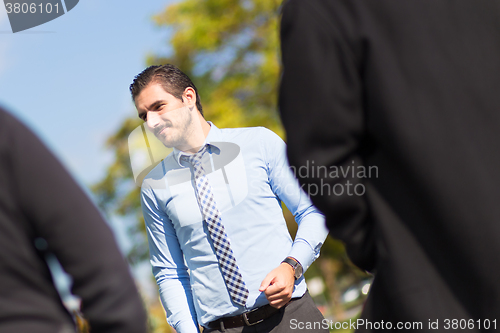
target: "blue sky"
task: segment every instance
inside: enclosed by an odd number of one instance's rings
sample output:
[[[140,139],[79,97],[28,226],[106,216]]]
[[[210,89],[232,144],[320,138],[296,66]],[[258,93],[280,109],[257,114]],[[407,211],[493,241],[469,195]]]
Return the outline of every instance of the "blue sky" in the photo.
[[[170,1],[150,0],[146,1],[90,0],[81,0],[73,10],[50,22],[23,32],[12,34],[5,7],[0,6],[0,104],[22,119],[28,126],[34,130],[71,171],[81,184],[88,185],[100,179],[111,160],[111,154],[105,151],[103,144],[108,136],[118,128],[122,120],[135,112],[127,89],[135,75],[144,69],[147,54],[168,52],[168,31],[156,27],[150,17],[164,8]]]
[[[167,29],[156,28],[150,17],[166,7],[172,1],[160,0],[137,1],[101,0],[81,0],[74,9],[52,21],[25,31],[12,34],[5,7],[0,4],[0,104],[27,124],[50,148],[84,188],[101,179],[112,160],[112,153],[104,149],[106,138],[116,130],[126,116],[135,115],[135,109],[131,101],[128,88],[135,75],[144,69],[146,56],[151,53],[162,54],[169,52]],[[112,221],[112,226],[122,247],[126,247],[126,239],[118,221]]]

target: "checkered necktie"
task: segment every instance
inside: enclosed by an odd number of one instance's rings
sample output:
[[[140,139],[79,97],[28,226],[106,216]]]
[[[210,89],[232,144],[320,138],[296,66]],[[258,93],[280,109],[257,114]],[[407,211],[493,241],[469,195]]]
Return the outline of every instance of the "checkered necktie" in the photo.
[[[207,149],[206,145],[197,153],[185,159],[193,165],[197,198],[203,217],[207,224],[211,239],[212,239],[221,270],[230,295],[235,303],[244,306],[248,297],[249,293],[243,280],[233,254],[228,236],[226,235],[224,227],[221,221],[220,213],[217,207],[208,179],[202,166],[202,157]]]

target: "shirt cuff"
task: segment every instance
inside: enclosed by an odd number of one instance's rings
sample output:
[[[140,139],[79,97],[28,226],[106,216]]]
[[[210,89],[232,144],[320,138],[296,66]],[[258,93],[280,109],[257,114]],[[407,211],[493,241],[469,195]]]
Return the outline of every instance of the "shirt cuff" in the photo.
[[[301,264],[303,268],[304,273],[318,256],[314,252],[310,245],[306,242],[301,240],[296,240],[293,244],[291,250],[287,256],[294,258]]]

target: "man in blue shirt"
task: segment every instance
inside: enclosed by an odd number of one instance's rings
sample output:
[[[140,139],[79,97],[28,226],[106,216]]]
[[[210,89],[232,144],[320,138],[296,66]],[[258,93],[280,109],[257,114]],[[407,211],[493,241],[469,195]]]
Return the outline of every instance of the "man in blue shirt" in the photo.
[[[329,332],[322,324],[323,318],[310,297],[302,274],[319,255],[320,248],[327,235],[323,217],[312,205],[307,195],[302,191],[288,165],[285,154],[286,146],[276,134],[264,128],[220,129],[204,119],[200,100],[195,86],[187,76],[173,65],[150,66],[136,77],[130,88],[139,116],[162,143],[174,150],[148,174],[142,184],[141,199],[148,237],[151,263],[169,323],[180,333],[198,332],[198,324],[203,325],[205,332],[239,332],[251,325],[254,332],[288,332],[291,327],[307,327],[309,332]],[[299,225],[295,241],[291,239],[282,213],[281,202],[285,203]]]

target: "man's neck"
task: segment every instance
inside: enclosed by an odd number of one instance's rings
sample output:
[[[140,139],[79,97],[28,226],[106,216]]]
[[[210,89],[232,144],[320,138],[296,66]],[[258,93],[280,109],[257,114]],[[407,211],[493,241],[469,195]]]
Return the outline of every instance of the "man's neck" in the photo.
[[[197,153],[205,141],[211,128],[211,126],[199,113],[198,122],[193,127],[192,131],[190,136],[184,145],[175,148],[186,153]]]

